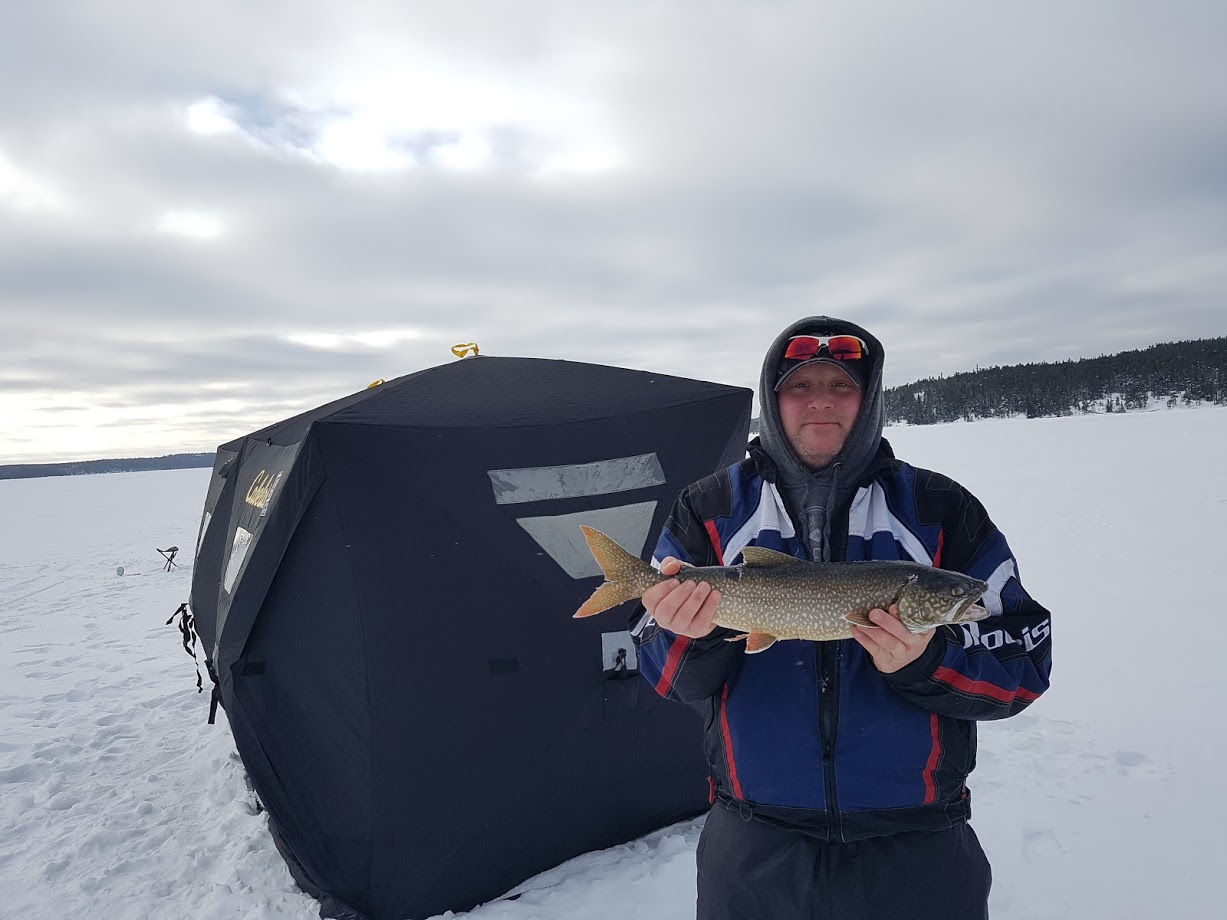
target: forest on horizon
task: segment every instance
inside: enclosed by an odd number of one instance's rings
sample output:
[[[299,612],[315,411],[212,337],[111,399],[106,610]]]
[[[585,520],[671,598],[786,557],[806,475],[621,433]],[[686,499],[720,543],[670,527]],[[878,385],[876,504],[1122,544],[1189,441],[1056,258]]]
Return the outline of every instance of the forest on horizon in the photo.
[[[921,380],[885,390],[886,424],[932,424],[990,418],[1063,416],[1077,414],[1137,411],[1159,404],[1168,408],[1199,404],[1227,405],[1227,336],[1167,343],[1111,355],[1058,362],[989,367]],[[194,453],[152,457],[35,464],[0,465],[0,480],[117,472],[212,467],[213,453]],[[758,433],[758,418],[753,418],[750,427],[751,436]]]

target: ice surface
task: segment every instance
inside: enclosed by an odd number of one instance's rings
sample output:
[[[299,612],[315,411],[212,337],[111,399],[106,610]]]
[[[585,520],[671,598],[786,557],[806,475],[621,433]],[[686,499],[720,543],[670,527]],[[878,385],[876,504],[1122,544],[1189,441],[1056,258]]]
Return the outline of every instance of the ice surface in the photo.
[[[1055,612],[1053,689],[1019,718],[981,725],[981,761],[972,779],[975,827],[994,864],[994,920],[1116,920],[1216,916],[1227,806],[1219,774],[1227,746],[1216,709],[1227,688],[1227,618],[1221,613],[1224,523],[1227,517],[1227,408],[1204,409],[899,428],[886,432],[901,457],[958,479],[981,498],[1014,547],[1028,589]],[[156,546],[194,546],[209,470],[187,470],[0,482],[0,892],[0,918],[315,918],[317,904],[296,889],[249,795],[225,723],[205,725],[209,695],[195,693],[195,673],[167,616],[187,597],[192,560],[167,573]],[[608,851],[586,855],[525,882],[517,899],[497,901],[469,912],[475,920],[677,920],[693,915],[694,849],[701,823],[689,822]]]

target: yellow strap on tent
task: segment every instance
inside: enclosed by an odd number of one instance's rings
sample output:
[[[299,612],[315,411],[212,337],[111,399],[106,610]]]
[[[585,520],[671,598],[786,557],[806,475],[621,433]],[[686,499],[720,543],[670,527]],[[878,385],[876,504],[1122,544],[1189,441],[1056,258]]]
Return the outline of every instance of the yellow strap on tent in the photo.
[[[369,389],[379,386],[385,382],[383,378],[381,378],[374,381],[366,387]]]
[[[472,355],[479,355],[479,349],[478,344],[474,342],[463,343],[452,346],[451,351],[456,357],[461,358],[468,356],[468,354],[471,350]]]

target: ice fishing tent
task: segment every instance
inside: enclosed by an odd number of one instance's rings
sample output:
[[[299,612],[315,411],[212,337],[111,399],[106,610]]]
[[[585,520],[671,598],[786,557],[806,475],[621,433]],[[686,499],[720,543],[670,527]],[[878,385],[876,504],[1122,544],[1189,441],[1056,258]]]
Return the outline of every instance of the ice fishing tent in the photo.
[[[554,360],[476,356],[399,378],[224,445],[218,450],[198,542],[190,609],[239,752],[269,818],[273,834],[297,881],[333,911],[384,920],[468,909],[577,854],[617,844],[708,807],[699,720],[682,706],[661,701],[637,674],[623,610],[579,621],[569,616],[602,580],[578,529],[589,523],[647,559],[673,499],[686,484],[743,456],[752,398],[746,389],[625,369]]]

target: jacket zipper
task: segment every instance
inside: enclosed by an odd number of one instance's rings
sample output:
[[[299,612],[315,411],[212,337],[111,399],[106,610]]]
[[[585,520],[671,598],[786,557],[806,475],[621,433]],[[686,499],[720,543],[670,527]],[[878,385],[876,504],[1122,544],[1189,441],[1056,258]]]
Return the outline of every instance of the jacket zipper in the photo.
[[[840,662],[842,655],[842,642],[820,642],[815,644],[820,676],[818,714],[823,766],[826,813],[831,831],[831,839],[842,840],[842,831],[837,802],[837,793],[835,769],[835,750],[838,724]]]
[[[826,810],[831,835],[830,839],[843,842],[842,822],[838,806],[835,764],[841,685],[840,677],[844,642],[840,641],[815,643],[818,649],[820,685],[819,698],[819,725],[822,748]],[[835,517],[829,529],[831,560],[846,561],[848,514],[846,509]]]

